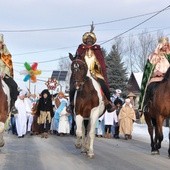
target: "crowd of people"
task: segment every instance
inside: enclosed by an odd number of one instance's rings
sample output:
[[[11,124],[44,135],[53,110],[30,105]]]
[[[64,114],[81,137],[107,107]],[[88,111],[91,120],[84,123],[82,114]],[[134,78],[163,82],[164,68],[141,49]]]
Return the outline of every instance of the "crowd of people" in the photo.
[[[134,103],[134,94],[132,93],[129,94],[127,99],[125,99],[125,102],[120,96],[121,90],[117,89],[116,92],[116,94],[114,94],[112,99],[116,108],[117,109],[111,112],[106,111],[98,120],[96,128],[96,136],[99,137],[104,137],[109,139],[112,138],[118,139],[120,138],[119,134],[123,136],[126,140],[128,139],[132,139],[133,123],[135,120],[136,122],[136,115],[133,103]]]
[[[11,129],[13,134],[18,136],[18,138],[23,138],[26,134],[33,135],[39,135],[43,138],[47,138],[51,134],[55,134],[61,136],[75,135],[76,124],[74,124],[73,115],[67,111],[68,103],[68,99],[63,92],[60,92],[56,95],[51,95],[49,91],[46,89],[37,97],[36,95],[32,95],[28,92],[22,90],[19,94],[11,113],[10,129]],[[123,100],[120,96],[121,90],[117,89],[114,95],[114,99],[112,98],[117,109],[110,112],[106,110],[104,114],[98,118],[98,122],[96,122],[96,136],[100,137],[104,137],[109,139],[112,138],[119,139],[119,133],[124,136],[125,139],[131,139],[132,137],[133,123],[136,119],[136,117],[133,105],[133,100],[134,98],[132,93],[129,94],[127,99]]]
[[[12,107],[10,122],[10,129],[13,131],[11,132],[19,137],[17,138],[22,138],[27,134],[33,135],[34,134],[41,134],[42,139],[43,138],[48,138],[48,135],[52,133],[60,135],[65,135],[70,134],[70,132],[72,121],[72,115],[66,111],[68,100],[65,96],[63,92],[58,93],[56,97],[52,96],[49,91],[46,89],[42,91],[42,92],[37,98],[36,95],[32,95],[28,92],[24,91],[25,90],[20,91],[17,99],[13,108]]]
[[[72,78],[75,75],[71,75],[70,84],[69,99],[66,98],[63,92],[60,92],[55,98],[51,96],[48,90],[43,90],[40,96],[37,97],[21,90],[18,96],[17,85],[13,78],[13,68],[12,57],[5,44],[4,41],[3,35],[0,34],[0,75],[2,80],[7,84],[10,91],[10,96],[8,96],[10,101],[11,119],[11,126],[13,134],[17,134],[18,138],[22,138],[27,132],[33,134],[41,134],[41,138],[48,138],[49,133],[53,132],[63,136],[70,133],[74,135],[75,123],[73,118],[74,104],[74,97],[76,89],[75,87],[75,83]],[[124,100],[120,97],[121,90],[117,89],[112,97],[110,94],[105,61],[100,45],[95,44],[97,39],[93,31],[94,27],[92,24],[90,32],[86,32],[82,37],[83,43],[79,45],[74,59],[84,60],[88,68],[88,74],[92,75],[92,78],[100,85],[103,96],[103,99],[106,111],[98,120],[96,127],[96,136],[105,136],[107,139],[112,137],[119,138],[119,133],[124,135],[125,139],[131,139],[132,137],[133,122],[136,120],[134,108],[134,99],[135,95],[131,93],[127,96],[128,98]],[[147,112],[149,106],[152,100],[152,97],[157,84],[163,79],[165,74],[169,67],[170,55],[170,49],[169,40],[166,36],[165,38],[160,38],[156,50],[149,57],[146,64],[142,81],[141,92],[139,103],[139,110],[142,112]],[[156,85],[152,83],[156,81]]]

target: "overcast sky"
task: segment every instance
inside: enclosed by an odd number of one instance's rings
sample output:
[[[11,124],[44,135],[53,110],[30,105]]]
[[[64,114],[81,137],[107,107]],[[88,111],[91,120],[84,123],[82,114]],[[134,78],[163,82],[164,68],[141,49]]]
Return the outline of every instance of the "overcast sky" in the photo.
[[[37,61],[51,60],[67,56],[68,52],[75,53],[77,46],[82,42],[81,39],[83,34],[91,28],[87,26],[79,28],[48,31],[26,32],[7,32],[5,31],[44,29],[69,27],[83,25],[90,25],[93,20],[96,23],[115,20],[140,15],[161,10],[170,4],[170,0],[64,0],[1,0],[0,3],[1,8],[0,23],[0,30],[4,35],[7,46],[13,57],[16,82],[23,88],[28,85],[22,82],[23,76],[18,74],[18,71],[24,70],[23,64],[16,64],[17,61],[23,63],[26,61],[31,63]],[[103,41],[107,40],[127,30],[151,16],[152,15],[141,17],[124,21],[101,25],[96,25],[95,30],[99,44]],[[138,33],[145,29],[151,31],[159,29],[163,29],[165,35],[170,35],[170,10],[166,10],[149,21],[128,33],[123,36],[126,36]],[[57,70],[57,61],[44,64],[39,64],[39,68],[42,70]],[[42,79],[46,79],[51,76],[51,72],[46,72],[44,71],[40,77]],[[106,48],[110,49],[113,42],[112,41],[102,46]],[[41,82],[36,82],[40,90],[46,86]],[[35,53],[29,53],[30,52],[37,52]]]

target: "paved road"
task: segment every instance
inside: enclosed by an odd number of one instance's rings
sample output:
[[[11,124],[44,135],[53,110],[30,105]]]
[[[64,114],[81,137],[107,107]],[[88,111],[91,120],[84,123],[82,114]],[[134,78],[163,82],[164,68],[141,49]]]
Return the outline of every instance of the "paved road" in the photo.
[[[125,169],[132,170],[170,170],[170,160],[167,156],[167,146],[161,149],[161,155],[154,156],[150,155],[150,148],[149,144],[133,139],[130,141],[126,141],[123,139],[116,140],[114,139],[108,139],[98,138],[95,142],[95,159],[90,159],[80,153],[80,150],[75,149],[74,145],[75,137],[65,137],[51,136],[47,139],[42,139],[38,136],[27,136],[24,138],[20,139],[10,134],[5,135],[6,144],[4,148],[0,152],[0,170],[68,170],[127,170]]]

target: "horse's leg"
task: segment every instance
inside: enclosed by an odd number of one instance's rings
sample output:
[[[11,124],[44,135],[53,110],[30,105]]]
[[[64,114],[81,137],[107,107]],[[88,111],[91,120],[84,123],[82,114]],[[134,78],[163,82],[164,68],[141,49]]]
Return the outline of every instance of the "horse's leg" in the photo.
[[[0,122],[0,147],[3,147],[5,143],[3,138],[3,134],[4,130],[5,127],[3,122]]]
[[[89,139],[88,134],[88,128],[89,120],[84,120],[84,122],[82,128],[83,135],[82,136],[82,151],[80,152],[85,153],[87,153],[89,149],[88,144],[88,137]]]
[[[145,116],[145,120],[147,124],[148,128],[148,132],[150,136],[151,144],[151,154],[154,154],[155,150],[155,145],[153,137],[153,127],[150,116],[149,117],[148,113],[145,113],[144,116]]]
[[[86,148],[86,142],[85,129],[86,131],[85,126],[83,122],[82,127],[82,145],[81,152],[83,153],[87,153]]]
[[[90,122],[89,137],[89,146],[88,157],[93,158],[94,156],[94,150],[93,148],[94,144],[95,132],[96,122],[99,116],[99,110],[97,109],[93,109],[91,112],[90,118]]]
[[[83,131],[82,133],[83,121],[83,117],[80,115],[76,115],[76,127],[77,125],[76,134],[77,138],[75,146],[77,146],[75,147],[80,149],[82,145],[82,137],[83,133],[82,135]]]
[[[161,143],[163,139],[163,135],[162,128],[164,120],[165,119],[161,116],[157,117],[156,121],[157,120],[156,124],[155,139],[156,148],[158,151],[159,154],[159,150],[161,147]]]
[[[170,159],[170,126],[169,128],[169,144],[168,155]]]

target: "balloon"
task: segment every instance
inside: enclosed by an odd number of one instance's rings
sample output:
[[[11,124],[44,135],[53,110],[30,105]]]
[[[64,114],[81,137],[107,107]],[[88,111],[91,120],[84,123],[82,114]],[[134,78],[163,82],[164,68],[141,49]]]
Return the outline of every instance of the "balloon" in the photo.
[[[23,81],[25,82],[29,80],[31,77],[29,74],[27,75],[26,75]]]
[[[24,70],[20,71],[21,76],[22,75],[26,75],[30,73],[26,70]]]
[[[30,71],[31,69],[31,67],[29,63],[25,62],[24,65],[26,69],[26,70]]]
[[[32,70],[37,70],[38,63],[33,63],[33,65],[31,67]]]
[[[36,76],[34,75],[33,76],[32,74],[31,79],[34,84],[37,80]]]

